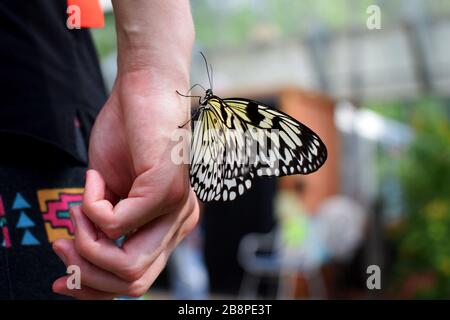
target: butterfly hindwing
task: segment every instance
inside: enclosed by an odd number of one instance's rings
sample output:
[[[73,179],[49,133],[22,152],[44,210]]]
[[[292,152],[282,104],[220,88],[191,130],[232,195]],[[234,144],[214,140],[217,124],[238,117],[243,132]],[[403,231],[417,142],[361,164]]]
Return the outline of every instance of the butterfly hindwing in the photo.
[[[214,129],[216,125],[214,122],[215,117],[213,113],[209,112],[201,112],[199,119],[195,127],[191,147],[191,160],[190,175],[191,185],[201,201],[210,201],[221,195],[224,181],[223,178],[223,166],[218,161],[223,153],[224,149],[223,143],[217,133]]]

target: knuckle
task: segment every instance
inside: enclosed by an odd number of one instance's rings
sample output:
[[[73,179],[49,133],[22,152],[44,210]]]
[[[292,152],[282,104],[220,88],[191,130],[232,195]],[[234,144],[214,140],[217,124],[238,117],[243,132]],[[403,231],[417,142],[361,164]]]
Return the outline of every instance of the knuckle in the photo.
[[[81,205],[82,211],[88,214],[89,215],[91,215],[95,213],[95,208],[94,203],[88,202],[83,199],[83,201]]]
[[[137,298],[143,296],[148,290],[151,284],[147,284],[145,281],[141,280],[136,280],[138,281],[134,281],[129,287],[126,294],[131,297],[133,297]]]
[[[195,216],[192,217],[192,219],[188,219],[185,224],[183,229],[182,230],[181,234],[183,238],[185,237],[193,231],[198,223],[199,217],[198,213],[195,213],[195,212],[191,214]]]
[[[200,209],[197,200],[194,200],[194,201],[190,207],[188,212],[187,225],[192,227],[193,228],[196,226],[199,221],[200,217]]]
[[[170,197],[169,201],[176,204],[181,203],[186,199],[189,193],[189,189],[186,184],[182,181],[178,181],[174,183],[173,183],[170,191],[168,194],[169,198]]]
[[[87,240],[81,237],[75,237],[75,247],[77,251],[80,255],[84,257],[88,257],[95,256],[95,251],[94,253],[93,247]]]
[[[115,240],[122,236],[124,234],[124,230],[122,226],[117,219],[112,219],[111,221],[105,224],[105,226],[101,227],[102,231],[105,233],[107,237],[113,240]]]
[[[128,263],[128,264],[123,265],[118,272],[119,276],[123,279],[129,282],[135,282],[139,280],[143,275],[145,271],[144,268],[140,267],[139,265],[135,264]]]
[[[196,211],[192,213],[192,219],[189,220],[187,224],[188,233],[189,232],[191,232],[197,225],[199,221],[199,213],[200,212]]]

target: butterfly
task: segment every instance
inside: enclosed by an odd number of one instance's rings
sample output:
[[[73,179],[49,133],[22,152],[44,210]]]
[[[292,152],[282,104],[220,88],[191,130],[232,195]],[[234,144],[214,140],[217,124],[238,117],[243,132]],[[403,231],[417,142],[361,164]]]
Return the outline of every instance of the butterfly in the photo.
[[[221,202],[234,200],[250,189],[256,176],[283,176],[297,174],[307,174],[317,171],[325,162],[327,158],[327,149],[319,136],[306,126],[287,114],[262,103],[253,100],[242,98],[227,98],[223,99],[214,94],[212,88],[212,66],[208,66],[205,56],[201,53],[206,65],[210,88],[205,90],[205,96],[194,96],[177,93],[184,97],[199,97],[199,107],[192,118],[198,117],[194,127],[191,143],[190,164],[190,183],[198,198],[203,202],[217,201]],[[196,86],[202,86],[196,83],[188,92]]]

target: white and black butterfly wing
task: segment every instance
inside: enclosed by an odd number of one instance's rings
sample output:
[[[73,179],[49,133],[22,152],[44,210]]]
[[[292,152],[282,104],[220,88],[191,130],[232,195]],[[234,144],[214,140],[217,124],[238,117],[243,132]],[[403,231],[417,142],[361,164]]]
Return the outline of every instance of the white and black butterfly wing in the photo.
[[[202,201],[224,201],[233,200],[251,187],[254,176],[281,176],[293,174],[307,174],[315,171],[321,167],[327,158],[327,149],[317,134],[285,113],[279,111],[254,101],[239,98],[225,99],[214,97],[208,100],[210,108],[203,111],[195,128],[192,147],[191,182],[195,192]]]

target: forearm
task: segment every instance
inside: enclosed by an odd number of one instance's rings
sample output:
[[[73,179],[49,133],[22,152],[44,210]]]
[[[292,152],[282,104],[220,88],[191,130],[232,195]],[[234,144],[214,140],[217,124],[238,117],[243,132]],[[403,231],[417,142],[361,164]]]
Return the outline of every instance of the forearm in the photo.
[[[118,73],[120,74],[138,71],[148,72],[150,76],[158,77],[159,82],[187,83],[189,79],[189,72],[191,55],[194,38],[194,28],[188,0],[113,0],[116,23],[118,46]]]

